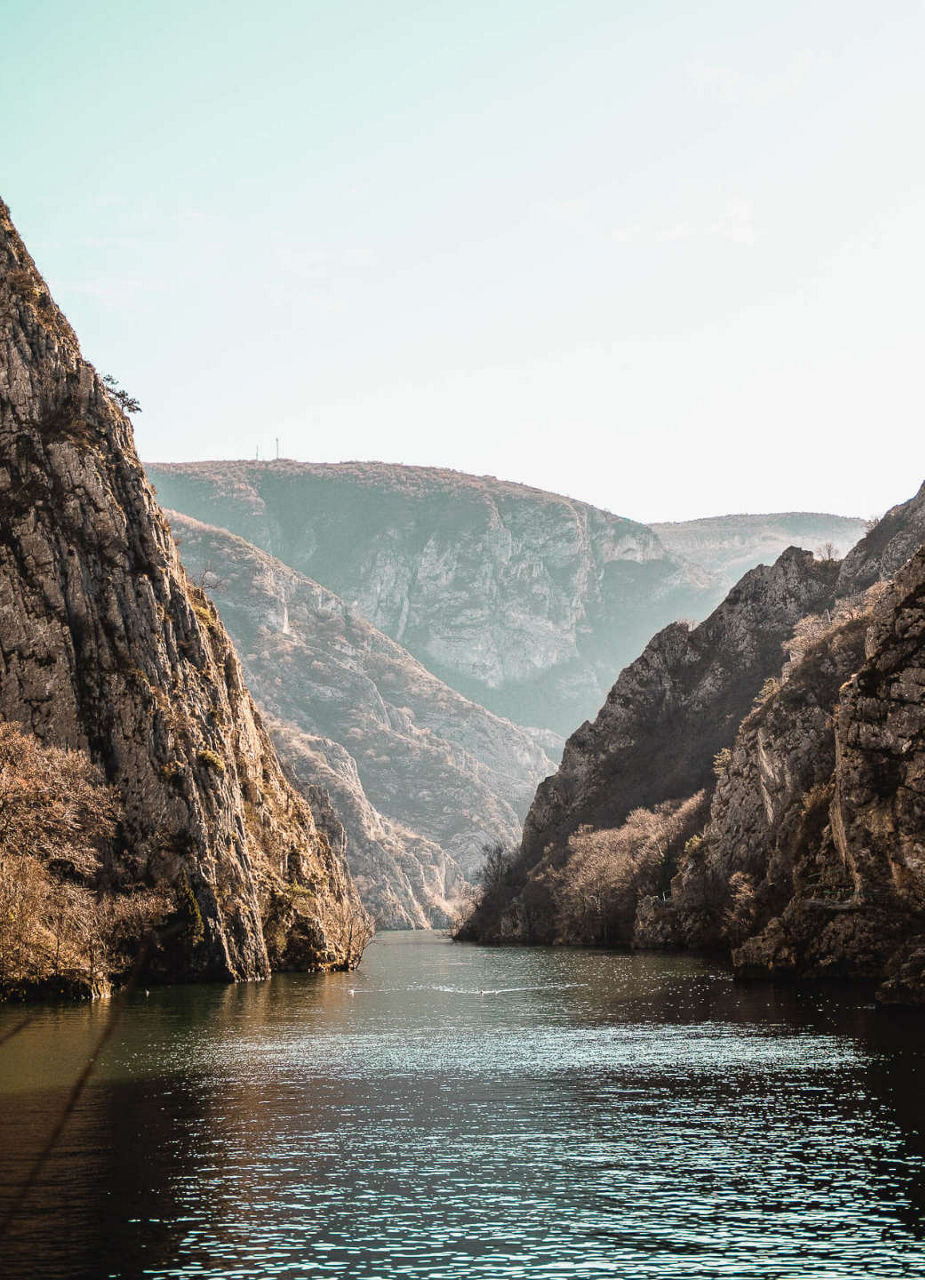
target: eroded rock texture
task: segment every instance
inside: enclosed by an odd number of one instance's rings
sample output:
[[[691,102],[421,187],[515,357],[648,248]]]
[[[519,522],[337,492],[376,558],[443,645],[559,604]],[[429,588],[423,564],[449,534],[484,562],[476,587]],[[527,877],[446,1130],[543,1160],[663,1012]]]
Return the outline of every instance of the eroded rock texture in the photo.
[[[467,890],[466,878],[482,860],[482,846],[493,841],[514,842],[538,781],[553,769],[550,761],[531,735],[468,700],[432,675],[402,647],[376,629],[335,594],[236,536],[172,512],[167,512],[189,569],[207,588],[242,657],[250,689],[270,716],[277,749],[303,785],[320,781],[332,795],[348,832],[347,858],[364,900],[383,927],[446,926]]]
[[[506,889],[470,921],[463,936],[487,940],[550,939],[549,885],[560,894],[569,874],[569,836],[582,825],[596,832],[619,828],[631,809],[692,794],[703,785],[712,796],[708,823],[685,845],[668,896],[643,898],[636,915],[635,944],[728,951],[742,975],[877,980],[881,1001],[925,1003],[925,548],[925,485],[912,499],[892,509],[840,564],[790,550],[772,568],[749,573],[708,621],[691,634],[676,625],[657,635],[639,660],[623,672],[595,723],[584,725],[568,742],[559,774],[540,785]]]
[[[314,823],[309,805],[286,781],[242,679],[241,668],[212,604],[188,579],[135,453],[130,426],[89,364],[11,223],[7,207],[0,209],[0,717],[23,724],[45,742],[87,749],[122,796],[125,820],[105,873],[113,887],[169,883],[186,903],[190,926],[161,960],[172,976],[244,979],[266,976],[272,967],[320,968],[354,963],[364,915],[344,867]]]
[[[857,978],[881,981],[881,1000],[925,1003],[925,549],[917,552],[870,608],[824,635],[776,693],[745,720],[717,788],[703,841],[686,859],[672,887],[670,903],[649,903],[639,922],[639,941],[646,945],[732,945],[735,966],[748,975]]]

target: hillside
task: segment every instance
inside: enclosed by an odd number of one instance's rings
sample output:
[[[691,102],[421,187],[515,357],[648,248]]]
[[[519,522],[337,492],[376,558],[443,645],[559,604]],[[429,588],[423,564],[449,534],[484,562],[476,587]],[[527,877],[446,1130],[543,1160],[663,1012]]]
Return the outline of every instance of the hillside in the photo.
[[[883,1002],[925,1004],[925,871],[921,858],[925,823],[925,548],[920,548],[892,578],[853,602],[787,666],[782,682],[743,723],[719,776],[709,820],[697,847],[682,858],[668,901],[643,903],[636,938],[644,945],[728,946],[737,969],[748,976],[861,978],[881,982],[879,997]]]
[[[336,595],[241,539],[173,512],[167,512],[188,568],[208,591],[234,641],[253,692],[272,719],[277,749],[304,785],[323,780],[348,831],[347,856],[367,905],[383,925],[446,924],[487,842],[515,840],[538,781],[555,767],[530,735],[455,693]]]
[[[599,704],[617,671],[637,654],[654,630],[676,616],[702,616],[722,595],[708,574],[671,556],[649,528],[567,498],[490,478],[440,470],[375,463],[313,464],[283,460],[276,462],[225,462],[147,466],[163,504],[209,524],[230,530],[337,593],[380,630],[404,646],[430,671],[472,700],[515,722],[564,734]]]
[[[71,748],[89,757],[118,799],[120,819],[116,835],[102,850],[102,875],[91,887],[116,899],[157,887],[173,902],[174,924],[155,957],[161,973],[176,978],[252,979],[265,976],[274,968],[328,968],[356,963],[366,920],[347,872],[316,825],[307,802],[287,783],[243,680],[240,664],[210,601],[188,579],[135,452],[130,424],[80,349],[10,220],[7,208],[0,204],[0,691],[0,719],[18,723],[46,745]]]
[[[782,644],[802,616],[829,607],[833,600],[838,563],[815,561],[810,553],[791,548],[771,567],[762,566],[749,572],[710,617],[695,629],[677,622],[660,631],[618,678],[594,722],[586,722],[568,739],[558,771],[541,783],[526,820],[520,850],[504,894],[483,903],[466,925],[465,937],[488,941],[517,938],[529,941],[553,941],[557,934],[548,873],[568,862],[570,839],[582,826],[594,830],[619,828],[633,810],[685,799],[711,784],[713,756],[732,742],[738,726],[765,681],[780,668]]]

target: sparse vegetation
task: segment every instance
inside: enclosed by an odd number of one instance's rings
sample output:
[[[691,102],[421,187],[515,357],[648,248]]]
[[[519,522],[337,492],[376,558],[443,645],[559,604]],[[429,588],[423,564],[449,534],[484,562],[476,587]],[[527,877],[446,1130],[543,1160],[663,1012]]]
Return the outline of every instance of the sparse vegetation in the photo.
[[[714,755],[713,768],[714,775],[718,778],[722,778],[728,769],[731,759],[731,751],[728,747],[724,747]]]
[[[559,874],[554,896],[557,914],[557,935],[572,944],[613,946],[631,941],[638,904],[643,897],[667,895],[682,850],[690,840],[692,829],[702,824],[705,793],[701,792],[683,802],[664,802],[652,810],[634,809],[620,828],[609,830],[580,829],[569,841],[570,858]]]
[[[111,375],[105,375],[102,380],[109,393],[119,406],[122,412],[127,415],[134,413],[141,412],[141,407],[139,402],[120,386],[116,378]]]
[[[208,748],[202,748],[197,753],[197,759],[199,763],[219,773],[224,773],[227,769],[224,761],[220,755],[214,751]]]
[[[781,683],[780,679],[773,677],[769,677],[764,682],[753,704],[754,708],[760,707],[770,700],[781,689]]]
[[[88,995],[104,990],[110,975],[127,967],[134,942],[166,908],[162,897],[145,890],[130,894],[107,892],[102,884],[102,853],[115,831],[120,812],[117,798],[85,754],[44,745],[17,725],[0,724],[0,994],[20,997],[41,989],[57,994]]]

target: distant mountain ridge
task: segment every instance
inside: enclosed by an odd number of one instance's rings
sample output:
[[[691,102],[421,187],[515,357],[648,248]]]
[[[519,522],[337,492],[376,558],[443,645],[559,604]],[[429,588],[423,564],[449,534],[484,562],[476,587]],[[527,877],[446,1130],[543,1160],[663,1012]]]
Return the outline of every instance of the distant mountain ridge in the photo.
[[[563,732],[574,722],[575,707],[594,706],[617,671],[652,631],[652,613],[691,612],[710,582],[668,557],[656,536],[646,527],[560,496],[501,481],[439,470],[374,463],[314,464],[283,461],[266,463],[243,462],[153,465],[147,469],[166,505],[241,536],[334,591],[459,692],[517,723]]]
[[[695,563],[729,588],[746,572],[759,563],[773,563],[788,546],[797,546],[815,552],[826,546],[835,558],[842,558],[865,534],[867,523],[861,518],[811,512],[788,512],[763,514],[735,514],[676,522],[659,522],[649,525],[671,553]]]
[[[148,465],[148,472],[166,506],[240,536],[335,592],[453,688],[505,718],[564,736],[580,720],[593,713],[622,667],[635,658],[654,631],[677,617],[703,617],[722,599],[744,556],[750,568],[761,559],[761,548],[784,534],[790,517],[762,516],[743,533],[739,516],[711,522],[709,553],[703,566],[687,553],[692,535],[686,525],[665,527],[684,553],[676,553],[654,529],[575,500],[510,482],[439,469],[376,463],[313,464],[281,460]],[[841,517],[795,517],[797,527],[811,532],[813,544],[846,538],[856,523]],[[718,550],[718,528],[733,520],[726,558]]]

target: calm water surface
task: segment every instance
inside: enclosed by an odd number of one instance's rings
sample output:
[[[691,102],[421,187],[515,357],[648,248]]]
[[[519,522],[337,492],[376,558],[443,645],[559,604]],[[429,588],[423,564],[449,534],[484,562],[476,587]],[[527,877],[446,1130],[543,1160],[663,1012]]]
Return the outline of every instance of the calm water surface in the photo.
[[[12,1277],[377,1277],[474,1277],[771,1278],[925,1277],[925,1019],[873,1011],[866,994],[738,987],[722,969],[684,957],[462,948],[432,934],[380,935],[356,975],[282,976],[260,986],[164,988],[134,997],[43,1179],[0,1257],[0,1274]],[[107,1010],[101,1007],[50,1009],[0,1050],[0,1197],[7,1197],[43,1142]],[[23,1015],[9,1008],[0,1013],[0,1035]]]

